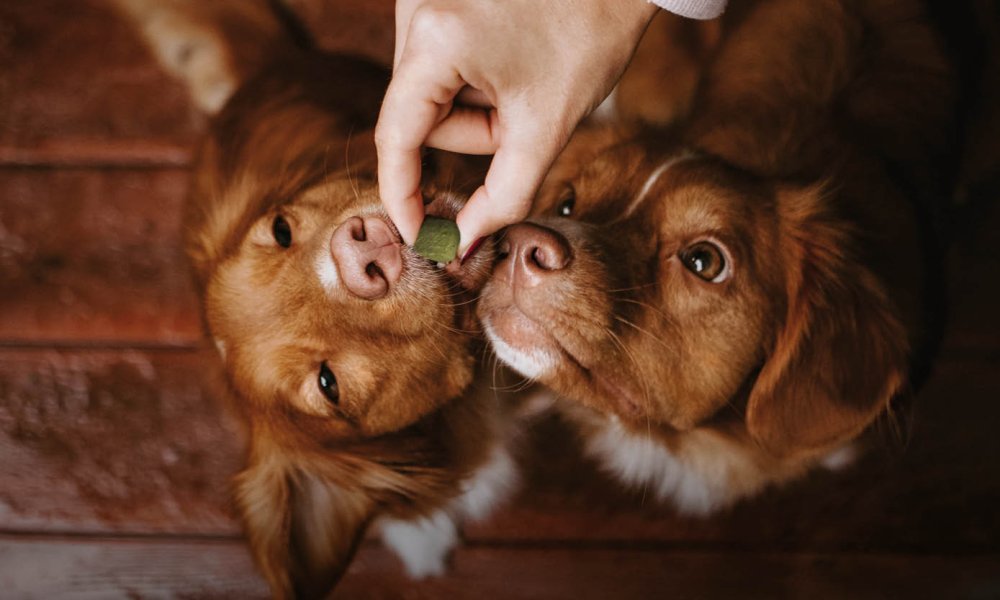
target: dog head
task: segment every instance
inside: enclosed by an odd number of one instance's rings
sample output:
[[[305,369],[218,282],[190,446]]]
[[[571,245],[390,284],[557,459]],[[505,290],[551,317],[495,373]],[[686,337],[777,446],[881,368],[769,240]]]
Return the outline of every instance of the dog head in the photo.
[[[228,111],[242,109],[239,99],[228,106],[203,153],[191,206],[189,250],[203,284],[206,319],[236,391],[251,410],[271,410],[275,404],[329,420],[331,437],[370,436],[398,430],[460,395],[472,380],[474,340],[466,304],[471,296],[469,275],[482,267],[487,252],[463,265],[440,270],[406,246],[381,208],[375,184],[362,163],[327,172],[348,149],[348,135],[302,99],[290,97],[272,112],[255,105],[234,124],[227,123]],[[452,216],[459,206],[458,197],[441,193],[428,208],[429,212]],[[249,97],[274,98],[269,93],[248,89]]]
[[[626,139],[599,129],[576,136],[542,187],[532,220],[509,228],[499,247],[499,259],[478,307],[484,329],[498,356],[521,373],[551,387],[565,397],[617,417],[643,431],[651,424],[682,432],[740,408],[749,436],[776,455],[811,453],[853,437],[884,409],[905,378],[908,336],[876,276],[867,268],[851,224],[839,213],[831,191],[820,185],[801,187],[758,180],[716,160],[658,140]]]

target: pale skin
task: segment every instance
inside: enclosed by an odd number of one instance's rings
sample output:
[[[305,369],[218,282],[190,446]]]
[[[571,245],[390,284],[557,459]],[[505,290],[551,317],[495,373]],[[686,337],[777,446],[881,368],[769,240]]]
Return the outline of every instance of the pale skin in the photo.
[[[527,216],[542,178],[578,124],[607,97],[624,70],[657,7],[643,0],[397,0],[394,69],[375,131],[381,200],[406,243],[413,244],[425,215],[420,190],[422,146],[462,153],[494,155],[486,178],[456,218],[461,235],[458,257],[475,241]]]

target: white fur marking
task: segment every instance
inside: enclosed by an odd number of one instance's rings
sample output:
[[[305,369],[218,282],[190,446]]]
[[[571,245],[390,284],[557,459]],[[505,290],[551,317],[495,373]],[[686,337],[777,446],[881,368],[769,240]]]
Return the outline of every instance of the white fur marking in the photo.
[[[848,467],[855,462],[858,456],[858,451],[854,444],[849,443],[832,451],[820,460],[820,464],[829,471],[840,471]]]
[[[547,414],[553,410],[557,401],[557,397],[553,391],[540,387],[530,392],[524,393],[520,406],[515,413],[519,419],[532,419]]]
[[[314,264],[315,271],[324,289],[329,293],[337,289],[340,285],[340,278],[338,269],[329,252],[325,247],[319,253]]]
[[[675,455],[659,441],[628,432],[619,422],[608,420],[605,426],[587,440],[586,451],[604,463],[605,468],[624,482],[639,487],[648,487],[660,501],[671,500],[682,514],[707,515],[763,488],[767,481],[751,457],[737,446],[728,442],[721,436],[707,430],[698,430],[682,435],[682,450]]]
[[[548,352],[537,350],[527,352],[516,349],[508,344],[496,334],[488,320],[484,318],[483,323],[484,330],[492,345],[494,351],[498,358],[525,377],[532,379],[538,379],[554,367],[556,363],[556,357]]]
[[[496,505],[510,496],[519,483],[519,472],[516,464],[504,444],[498,443],[491,452],[489,460],[475,472],[473,476],[463,482],[463,494],[456,500],[459,509],[465,518],[476,520],[485,518]]]
[[[661,176],[674,166],[680,163],[696,157],[696,154],[690,151],[684,151],[677,155],[669,158],[652,172],[643,185],[636,197],[628,207],[619,219],[624,219],[629,217],[644,201],[653,185],[658,181]]]
[[[426,517],[411,521],[391,519],[383,519],[379,521],[382,539],[402,561],[408,575],[414,579],[444,575],[447,556],[458,541],[457,527],[451,516],[444,510],[439,510]]]
[[[213,338],[216,348],[221,358],[225,361],[227,354],[227,347],[225,342],[217,338]]]
[[[448,555],[459,541],[458,532],[459,523],[467,519],[476,520],[485,518],[497,504],[507,499],[517,487],[520,480],[517,465],[504,443],[497,443],[491,450],[489,458],[464,482],[462,494],[452,500],[446,508],[435,511],[428,516],[412,520],[381,518],[378,523],[383,542],[401,559],[408,575],[414,579],[445,574]]]

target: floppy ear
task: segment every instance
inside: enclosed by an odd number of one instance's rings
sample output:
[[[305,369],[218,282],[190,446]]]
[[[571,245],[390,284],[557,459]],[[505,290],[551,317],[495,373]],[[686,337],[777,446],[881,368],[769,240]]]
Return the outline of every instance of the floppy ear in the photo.
[[[853,235],[848,226],[826,210],[821,188],[779,192],[779,206],[783,227],[783,255],[787,257],[787,308],[773,348],[751,392],[746,417],[750,435],[768,450],[780,455],[820,449],[846,441],[867,427],[886,407],[906,380],[909,344],[905,328],[874,274],[853,255]]]
[[[265,0],[241,0],[233,2],[214,2],[203,0],[111,0],[118,9],[135,23],[157,60],[165,70],[185,83],[195,105],[204,112],[214,114],[223,106],[240,84],[274,60],[274,56],[292,47],[306,43],[301,37],[304,31],[288,17],[277,2]]]
[[[360,485],[351,485],[348,468],[339,473],[330,467],[331,460],[286,462],[284,458],[273,456],[257,457],[237,478],[237,503],[255,559],[277,598],[324,598],[340,579],[351,560],[373,514],[374,502]]]

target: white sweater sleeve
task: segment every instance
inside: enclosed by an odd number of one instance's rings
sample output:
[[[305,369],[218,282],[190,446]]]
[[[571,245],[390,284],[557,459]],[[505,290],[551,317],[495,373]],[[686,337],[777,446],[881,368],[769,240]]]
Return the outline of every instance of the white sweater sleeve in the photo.
[[[681,16],[696,19],[711,19],[720,16],[723,12],[726,6],[727,0],[647,0],[650,2],[664,9]]]

